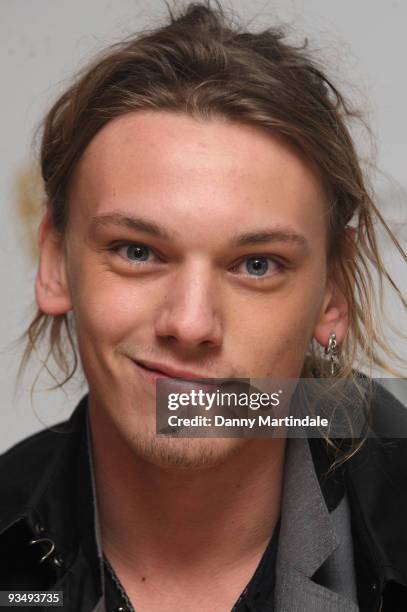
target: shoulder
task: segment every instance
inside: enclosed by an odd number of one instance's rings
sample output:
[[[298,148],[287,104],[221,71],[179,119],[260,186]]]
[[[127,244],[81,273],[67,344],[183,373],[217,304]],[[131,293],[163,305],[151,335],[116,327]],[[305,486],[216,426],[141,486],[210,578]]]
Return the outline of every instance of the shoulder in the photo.
[[[54,429],[47,428],[29,436],[12,446],[0,456],[0,482],[4,479],[8,480],[12,478],[12,474],[20,472],[22,467],[30,472],[34,472],[40,468],[49,456],[53,454],[57,441],[57,435]],[[64,421],[57,424],[54,428],[60,428],[66,425],[67,421]]]
[[[36,487],[50,474],[57,464],[66,453],[68,448],[72,448],[77,435],[81,431],[84,417],[84,397],[69,418],[29,436],[14,445],[0,455],[0,489],[3,500],[13,500],[20,503],[29,498]]]
[[[407,512],[407,409],[400,400],[391,393],[380,383],[376,383],[370,406],[370,433],[360,448],[344,463],[344,474],[352,512],[353,532],[355,539],[355,552],[360,556],[360,565],[365,565],[370,556],[374,567],[379,568],[386,580],[392,580],[407,585],[407,532],[405,528],[405,519]],[[406,389],[407,381],[403,380],[401,386],[401,390]]]
[[[367,435],[360,447],[345,464],[346,471],[353,481],[357,483],[359,493],[368,491],[377,495],[380,488],[382,493],[398,494],[400,502],[407,507],[407,409],[403,402],[386,388],[397,388],[401,391],[400,396],[407,392],[407,380],[397,380],[387,379],[382,381],[386,386],[379,381],[373,382],[371,398],[367,411],[368,426]]]

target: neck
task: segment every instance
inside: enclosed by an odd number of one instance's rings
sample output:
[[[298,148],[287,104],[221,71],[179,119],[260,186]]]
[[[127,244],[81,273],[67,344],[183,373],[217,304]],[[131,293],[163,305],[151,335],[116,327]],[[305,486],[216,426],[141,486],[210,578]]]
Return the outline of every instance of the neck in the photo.
[[[251,559],[264,549],[279,517],[280,509],[285,443],[285,439],[248,439],[221,464],[197,470],[190,470],[157,465],[146,460],[129,447],[103,410],[90,410],[90,421],[96,491],[103,549],[108,558],[123,568],[169,568],[174,571],[191,566],[205,574],[217,567],[232,567],[238,562]]]

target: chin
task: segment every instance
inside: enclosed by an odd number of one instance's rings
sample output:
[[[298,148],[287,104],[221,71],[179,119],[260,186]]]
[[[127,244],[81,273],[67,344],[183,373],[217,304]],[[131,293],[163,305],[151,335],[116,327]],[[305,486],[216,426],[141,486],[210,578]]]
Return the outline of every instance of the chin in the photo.
[[[132,448],[139,458],[158,467],[167,468],[174,468],[180,470],[202,470],[221,465],[238,452],[241,446],[247,441],[234,438],[225,439],[221,438],[180,438],[160,437],[154,435],[132,438]]]

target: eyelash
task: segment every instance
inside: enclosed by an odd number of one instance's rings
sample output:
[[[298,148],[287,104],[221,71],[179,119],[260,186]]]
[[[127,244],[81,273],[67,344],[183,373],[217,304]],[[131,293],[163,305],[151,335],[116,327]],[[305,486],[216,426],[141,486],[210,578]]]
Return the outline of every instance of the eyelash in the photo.
[[[133,246],[142,247],[146,249],[151,253],[155,253],[152,249],[146,245],[142,243],[136,242],[126,242],[122,241],[124,242],[119,242],[113,243],[107,247],[107,250],[114,253],[118,255],[119,250],[124,247]],[[149,263],[148,261],[141,261],[137,262],[137,261],[132,262],[128,261],[131,265],[137,265]],[[154,255],[159,259],[158,255]]]
[[[233,266],[233,270],[237,269],[244,261],[256,259],[256,258],[270,260],[277,268],[277,272],[270,276],[274,277],[289,267],[278,258],[274,258],[269,255],[254,254],[241,259]],[[159,259],[162,259],[157,255],[155,254],[152,248],[142,243],[136,242],[127,242],[124,241],[113,243],[106,248],[106,250],[120,256],[118,251],[124,247],[133,246],[143,247],[153,254]],[[257,281],[265,281],[271,277],[266,275],[265,276],[247,275],[251,278],[253,278]],[[150,263],[147,261],[135,261],[129,264],[132,265],[140,265]]]

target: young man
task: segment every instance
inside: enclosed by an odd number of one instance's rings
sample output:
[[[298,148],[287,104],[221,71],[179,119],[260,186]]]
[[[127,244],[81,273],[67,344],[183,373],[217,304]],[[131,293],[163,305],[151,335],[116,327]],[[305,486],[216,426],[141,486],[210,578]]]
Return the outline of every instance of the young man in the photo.
[[[190,6],[167,26],[124,43],[97,60],[56,103],[45,121],[41,162],[48,203],[39,231],[40,259],[35,290],[39,311],[28,331],[31,349],[51,325],[51,350],[62,363],[66,355],[61,333],[64,325],[74,349],[73,329],[89,390],[68,422],[26,439],[0,458],[1,590],[63,591],[63,609],[75,611],[120,610],[187,612],[405,610],[407,605],[407,552],[404,523],[407,507],[404,440],[388,447],[370,438],[357,448],[301,438],[178,438],[156,435],[156,380],[220,378],[296,379],[307,376],[332,376],[355,379],[355,347],[363,347],[373,363],[380,363],[373,348],[378,337],[370,319],[369,292],[360,275],[369,256],[384,273],[372,231],[373,208],[345,123],[348,109],[341,97],[303,52],[293,49],[273,29],[256,35],[232,29],[218,12],[199,4]],[[395,399],[378,389],[370,407],[372,419],[383,418],[383,401],[401,433],[406,430],[406,418]],[[317,348],[328,349],[329,359],[323,359]],[[328,470],[336,460],[344,466]]]

